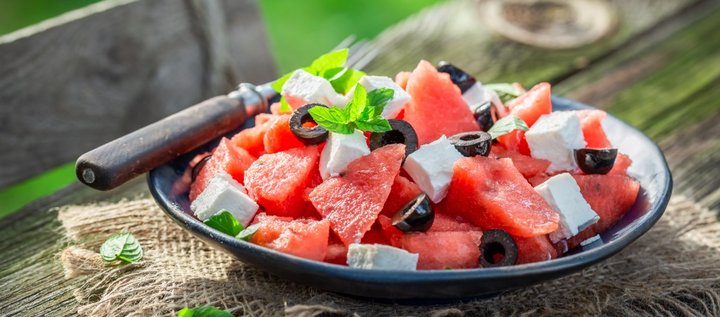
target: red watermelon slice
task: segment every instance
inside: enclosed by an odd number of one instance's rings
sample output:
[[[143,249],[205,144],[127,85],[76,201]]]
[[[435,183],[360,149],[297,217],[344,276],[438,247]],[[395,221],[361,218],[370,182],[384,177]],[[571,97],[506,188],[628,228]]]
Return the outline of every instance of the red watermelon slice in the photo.
[[[418,186],[407,178],[402,176],[398,175],[393,182],[389,196],[384,205],[381,214],[392,218],[403,206],[422,193]]]
[[[274,153],[290,149],[304,146],[304,143],[298,138],[295,135],[291,130],[289,125],[290,115],[281,115],[271,122],[264,136],[264,149],[266,153]]]
[[[518,248],[518,256],[516,264],[521,264],[545,261],[558,257],[557,251],[554,245],[552,245],[546,234],[528,238],[514,237],[513,238]]]
[[[627,171],[629,167],[632,163],[632,161],[627,155],[620,153],[618,153],[613,167],[609,173],[607,174],[618,175],[627,175]]]
[[[570,239],[568,241],[568,248],[575,248],[583,241],[610,228],[632,207],[636,200],[639,192],[640,186],[637,181],[628,176],[607,174],[605,175],[575,175],[573,176],[577,182],[584,197],[592,208],[600,217],[599,221]]]
[[[241,131],[232,137],[231,142],[232,143],[237,146],[243,148],[252,155],[258,157],[265,153],[264,144],[264,136],[269,126],[267,122],[273,122],[272,118],[263,117],[257,121],[255,126]]]
[[[409,252],[419,254],[417,269],[436,269],[440,270],[445,269],[477,268],[479,265],[479,259],[480,253],[479,246],[482,233],[478,231],[437,232],[413,233],[404,234],[401,238],[401,247]]]
[[[411,72],[401,71],[395,77],[395,83],[403,89],[405,90],[407,86],[408,81],[412,73]]]
[[[606,116],[606,112],[601,110],[582,110],[577,112],[580,119],[582,132],[586,143],[586,147],[599,149],[612,147],[602,127],[602,122]]]
[[[286,217],[281,217],[269,216],[264,213],[260,213],[255,218],[254,223],[259,226],[257,230],[250,240],[250,242],[282,252],[313,260],[322,261],[326,256],[328,248],[329,225],[326,220],[319,221],[306,219],[294,219]]]
[[[446,199],[439,204],[444,212],[464,218],[472,224],[484,229],[502,229],[514,236],[525,237],[547,234],[557,229],[559,216],[547,202],[539,195],[514,166],[510,159],[495,159],[479,156],[460,159],[454,164],[454,173]]]
[[[549,83],[539,83],[530,90],[515,99],[511,100],[506,106],[510,108],[510,113],[517,116],[521,119],[530,127],[544,114],[548,114],[552,111],[551,96],[551,89]],[[516,130],[502,136],[498,137],[498,141],[508,149],[527,155],[531,155],[523,131]]]
[[[434,220],[432,225],[428,231],[431,232],[465,231],[481,231],[480,229],[468,223],[460,217],[447,215],[442,213],[436,212]]]
[[[245,171],[256,159],[244,149],[233,144],[227,138],[223,138],[214,151],[211,157],[205,164],[198,174],[194,182],[191,184],[189,197],[192,202],[205,188],[210,180],[219,173],[227,173],[237,181],[243,183]]]
[[[513,164],[526,179],[529,179],[544,173],[550,165],[550,161],[542,159],[537,159],[514,151],[508,150],[501,146],[494,146],[492,149],[492,153],[499,158],[509,158],[512,160]]]
[[[404,156],[404,145],[395,144],[382,147],[350,163],[344,176],[330,178],[315,188],[310,194],[310,200],[321,215],[330,221],[331,227],[337,234],[345,245],[359,242],[364,234],[369,230],[382,209],[390,193],[393,181],[399,172],[401,163]]]
[[[304,209],[303,190],[308,182],[313,170],[317,168],[319,153],[316,146],[289,149],[285,151],[271,154],[265,154],[255,161],[245,173],[245,185],[251,197],[256,200],[258,204],[262,206],[267,213],[271,215],[297,217],[303,213]]]
[[[461,92],[452,82],[448,74],[438,72],[429,62],[422,60],[409,78],[407,84],[407,91],[412,97],[411,101],[405,105],[404,119],[412,125],[417,134],[420,144],[425,144],[434,141],[443,135],[450,136],[461,132],[478,131],[479,127],[463,98]]]

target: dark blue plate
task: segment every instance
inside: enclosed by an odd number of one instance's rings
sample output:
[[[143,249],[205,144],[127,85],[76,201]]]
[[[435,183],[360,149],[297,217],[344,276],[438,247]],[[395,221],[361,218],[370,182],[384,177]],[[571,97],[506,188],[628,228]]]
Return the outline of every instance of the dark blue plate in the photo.
[[[556,278],[575,272],[614,255],[650,229],[662,215],[669,200],[672,189],[671,175],[664,156],[655,143],[641,132],[609,115],[604,123],[610,139],[620,152],[627,154],[634,161],[628,172],[641,182],[641,191],[638,199],[630,211],[613,227],[601,235],[602,240],[572,251],[569,255],[549,261],[501,268],[402,272],[396,271],[370,271],[313,261],[281,253],[224,235],[206,226],[191,215],[187,196],[190,182],[185,170],[189,162],[195,155],[211,149],[217,141],[178,158],[150,172],[148,178],[149,188],[156,201],[175,222],[212,246],[230,253],[242,261],[286,279],[335,292],[365,297],[401,300],[406,299],[456,299],[494,294]],[[553,110],[567,110],[588,109],[592,107],[563,98],[553,97]],[[252,126],[252,122],[248,122],[244,127]]]

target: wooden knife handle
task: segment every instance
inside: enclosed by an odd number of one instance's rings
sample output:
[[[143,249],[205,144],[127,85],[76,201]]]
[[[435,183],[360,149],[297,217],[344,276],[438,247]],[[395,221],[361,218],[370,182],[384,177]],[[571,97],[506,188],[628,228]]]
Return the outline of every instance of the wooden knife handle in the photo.
[[[188,108],[101,146],[80,156],[76,163],[76,176],[82,183],[99,190],[110,190],[126,182],[131,179],[171,160],[239,127],[250,117],[267,109],[267,98],[255,90],[251,93],[243,95],[242,90],[227,96],[218,96]]]

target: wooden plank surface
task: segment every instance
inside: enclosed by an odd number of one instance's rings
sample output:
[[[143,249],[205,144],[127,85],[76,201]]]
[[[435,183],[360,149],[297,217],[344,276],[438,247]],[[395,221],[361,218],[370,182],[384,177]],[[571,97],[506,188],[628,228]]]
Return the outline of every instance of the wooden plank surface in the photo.
[[[615,111],[636,124],[644,124],[644,115],[637,116],[632,112],[619,111],[631,100],[639,98],[632,93],[643,93],[658,81],[668,86],[679,85],[678,90],[688,89],[684,99],[695,97],[702,101],[708,91],[702,88],[717,82],[719,75],[714,69],[704,77],[697,73],[686,75],[682,66],[688,64],[677,56],[684,43],[693,42],[694,63],[708,66],[715,65],[720,45],[714,40],[691,42],[698,36],[706,36],[710,30],[720,28],[720,13],[717,9],[717,2],[705,1],[682,14],[676,14],[683,6],[657,11],[657,17],[642,17],[644,28],[634,29],[646,36],[634,39],[635,46],[618,39],[616,46],[602,46],[613,53],[606,54],[601,50],[594,53],[598,60],[590,60],[579,72],[576,64],[571,61],[554,60],[552,51],[530,49],[538,56],[544,56],[564,65],[551,67],[553,71],[543,70],[532,58],[516,62],[509,58],[498,59],[496,69],[522,69],[524,64],[536,69],[523,74],[528,77],[519,78],[492,70],[483,71],[479,65],[468,69],[487,81],[504,80],[517,80],[529,84],[543,79],[541,75],[558,80],[554,91],[603,106]],[[48,207],[71,203],[83,203],[146,193],[141,179],[110,193],[97,193],[79,186],[72,186],[56,196],[37,202],[12,219],[0,221],[0,284],[5,286],[0,294],[0,311],[9,315],[27,316],[49,314],[56,316],[73,316],[76,305],[69,291],[82,284],[82,280],[63,280],[61,270],[54,256],[65,244],[56,219],[57,213],[53,211],[48,212]],[[720,209],[718,187],[720,156],[720,112],[716,102],[706,106],[698,101],[689,104],[688,109],[679,109],[676,98],[654,98],[646,102],[640,97],[641,103],[629,105],[638,108],[637,113],[651,113],[656,106],[670,112],[683,111],[700,118],[690,123],[674,124],[664,123],[663,132],[656,135],[672,167],[676,183],[676,191],[685,193],[709,207]],[[411,69],[420,57],[429,56],[433,59],[445,56],[470,58],[466,52],[458,52],[457,41],[437,42],[440,33],[467,35],[475,24],[450,26],[434,24],[443,32],[432,29],[416,29],[417,22],[409,20],[379,37],[382,49],[380,58],[370,66],[370,71],[393,75],[395,71]],[[454,12],[445,10],[461,10],[466,3],[454,2],[423,13],[431,17]],[[24,312],[14,310],[16,303],[38,302],[36,311]],[[499,38],[492,37],[494,49],[509,45],[516,51],[522,48]],[[647,27],[659,24],[681,27],[661,27],[659,32],[646,32]],[[643,7],[648,1],[632,1],[633,7]],[[400,38],[402,42],[396,48],[388,43]],[[407,51],[411,43],[419,43],[411,53]],[[646,130],[658,129],[653,125],[647,125]],[[457,63],[463,66],[465,60],[461,59]],[[624,38],[633,37],[630,31]],[[589,47],[581,50],[595,51]],[[693,83],[684,79],[692,77]],[[428,19],[423,15],[417,19]]]
[[[264,29],[255,1],[171,0],[139,1],[109,0],[0,38],[0,147],[13,150],[0,152],[0,188],[76,159],[78,155],[101,144],[212,96],[229,92],[239,81],[264,82],[274,77],[275,70],[265,39]]]

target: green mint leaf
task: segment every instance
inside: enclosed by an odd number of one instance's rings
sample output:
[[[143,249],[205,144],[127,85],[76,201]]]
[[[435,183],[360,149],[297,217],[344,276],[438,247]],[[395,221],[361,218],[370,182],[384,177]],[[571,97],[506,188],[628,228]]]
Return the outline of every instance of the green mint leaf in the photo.
[[[499,120],[492,126],[488,132],[493,139],[511,132],[514,130],[519,130],[526,131],[529,129],[527,125],[523,120],[518,117],[514,115],[509,115]]]
[[[227,210],[222,210],[221,212],[212,216],[208,219],[204,221],[205,224],[221,232],[234,237],[241,231],[244,229],[243,225],[239,223],[237,219]]]
[[[327,108],[323,107],[314,107],[309,109],[309,113],[315,122],[322,127],[330,131],[343,134],[352,134],[355,130],[349,125],[350,121],[347,116],[345,110],[335,107],[331,107]]]
[[[336,92],[343,94],[347,94],[351,89],[362,77],[366,75],[366,73],[361,71],[350,68],[344,67],[338,68],[332,68],[324,71],[322,76],[328,80],[331,84]]]
[[[364,87],[358,84],[355,87],[353,98],[345,107],[344,110],[345,114],[349,121],[355,121],[360,119],[364,109],[367,105],[367,93]]]
[[[293,110],[292,108],[287,101],[285,97],[281,97],[280,104],[281,102],[280,108],[280,112],[292,112]]]
[[[370,115],[367,119],[377,116],[381,115],[384,108],[391,101],[394,96],[394,90],[387,88],[379,88],[368,92],[368,108],[372,110],[366,112]]]
[[[326,70],[334,68],[339,68],[343,67],[347,59],[348,55],[348,48],[335,51],[322,55],[313,61],[309,67],[309,72],[315,75],[322,75]]]
[[[377,132],[386,132],[392,130],[392,128],[389,123],[389,121],[383,118],[378,116],[378,117],[365,121],[360,121],[354,122],[357,128],[364,131]]]
[[[100,254],[104,261],[108,262],[112,262],[116,260],[121,260],[128,263],[138,262],[143,256],[143,250],[136,238],[130,233],[126,231],[122,231],[111,236],[104,242],[100,249]]]
[[[496,83],[494,84],[487,84],[483,85],[483,88],[494,90],[498,95],[503,103],[505,103],[521,95],[523,92],[516,88],[512,84],[506,83]]]
[[[207,306],[200,306],[192,309],[188,308],[184,308],[178,312],[177,317],[234,317],[232,314],[224,310],[221,310],[215,307]]]
[[[249,226],[240,232],[236,237],[238,239],[246,241],[249,241],[258,229],[260,226],[259,224],[255,224]]]
[[[295,71],[293,71],[284,75],[271,84],[271,86],[276,92],[280,93],[282,90],[282,88],[285,83],[291,77],[294,72]]]

